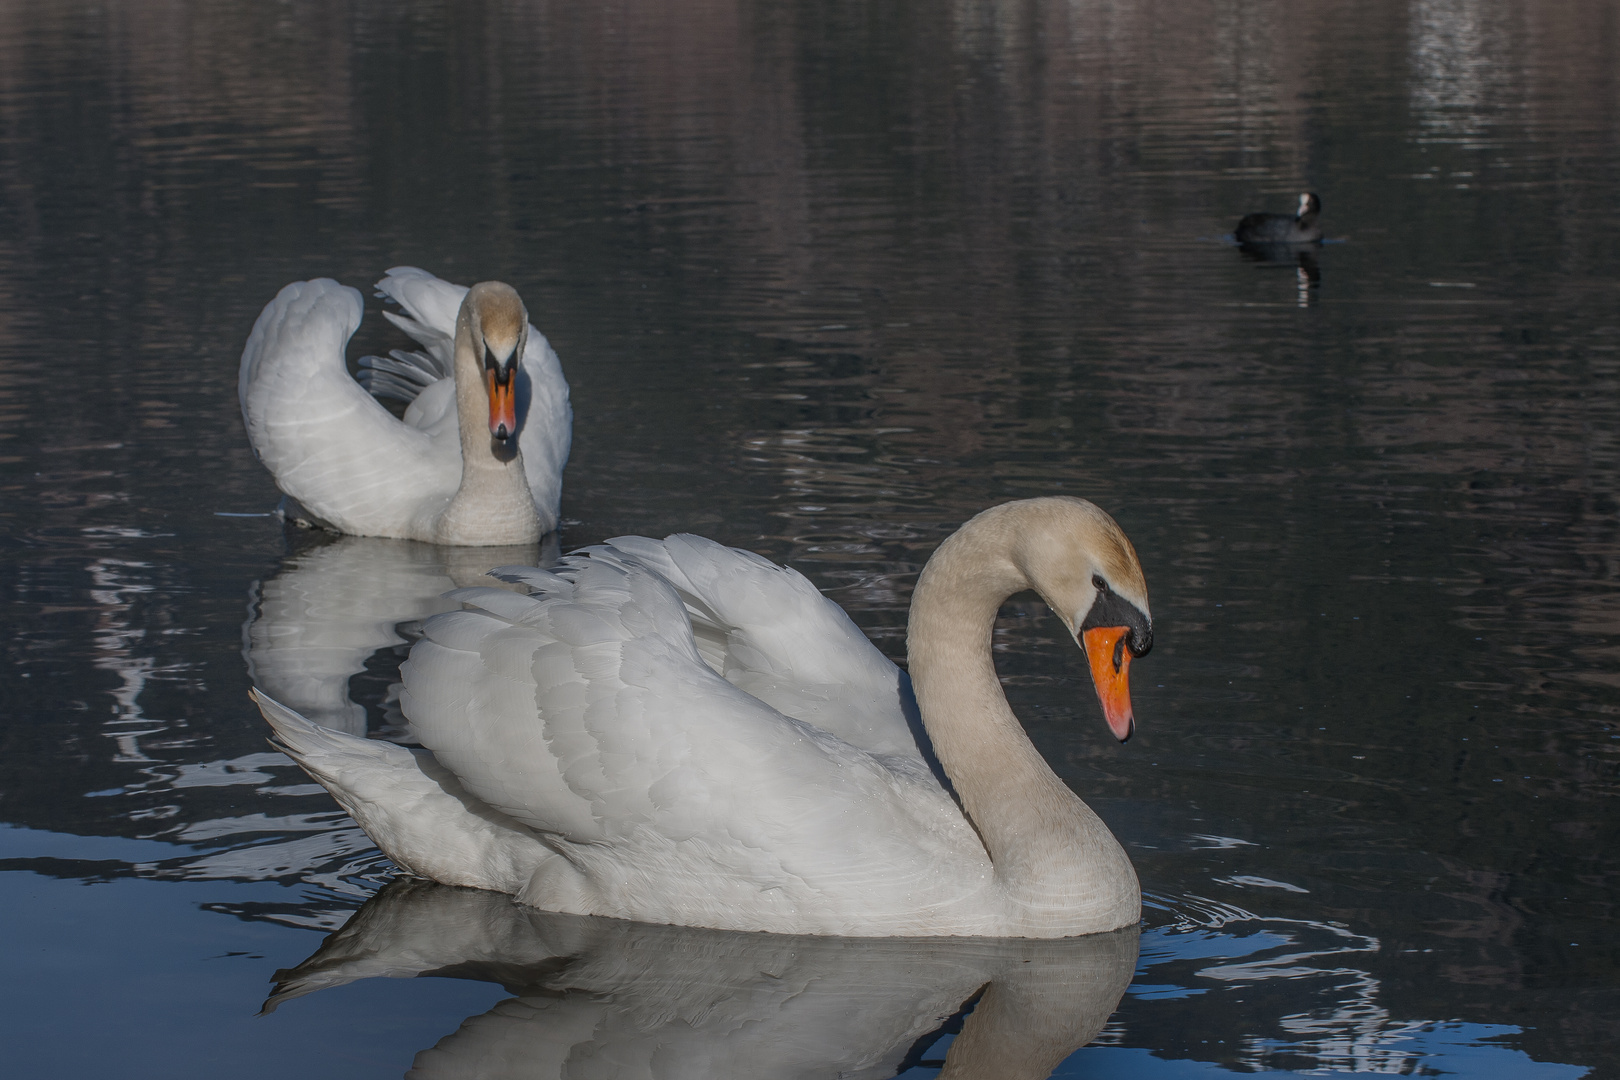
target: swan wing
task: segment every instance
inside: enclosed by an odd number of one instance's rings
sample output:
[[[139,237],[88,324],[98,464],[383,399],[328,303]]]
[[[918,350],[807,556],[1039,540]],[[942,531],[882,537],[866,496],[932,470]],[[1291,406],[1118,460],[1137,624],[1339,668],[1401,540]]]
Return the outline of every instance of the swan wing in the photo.
[[[403,707],[424,744],[470,794],[506,816],[539,832],[569,861],[569,872],[540,875],[520,897],[540,907],[648,921],[789,932],[906,933],[920,910],[959,902],[988,883],[989,860],[951,799],[924,770],[900,767],[809,723],[786,715],[719,677],[698,653],[684,605],[671,584],[645,566],[576,556],[561,574],[532,573],[530,597],[494,588],[454,593],[470,609],[433,618],[404,668]]]
[[[921,763],[915,705],[906,676],[878,650],[838,604],[827,598],[803,575],[754,553],[690,534],[677,534],[662,540],[623,536],[591,550],[594,556],[633,561],[654,570],[674,587],[687,608],[700,654],[729,682],[786,714],[810,723],[872,753],[898,756]]]
[[[430,354],[422,351],[409,352],[395,349],[386,357],[369,355],[360,357],[357,381],[373,396],[381,399],[390,398],[408,403],[413,402],[427,388],[451,376],[451,371]]]
[[[453,360],[456,319],[468,288],[445,281],[420,268],[400,265],[387,271],[384,278],[376,283],[379,294],[397,302],[404,313],[385,312],[385,318],[408,334],[440,365],[444,378],[449,375]]]
[[[528,339],[517,389],[516,405],[521,417],[518,440],[531,493],[543,533],[555,530],[559,522],[563,471],[570,454],[573,418],[568,387],[559,359],[544,335],[531,323],[528,328]]]
[[[414,536],[418,523],[441,510],[460,485],[460,450],[454,439],[435,438],[395,419],[347,373],[344,348],[358,326],[363,310],[360,293],[328,278],[286,285],[259,316],[244,350],[239,371],[239,396],[250,444],[283,491],[343,532],[384,536]]]
[[[544,335],[531,322],[517,393],[517,410],[521,417],[518,438],[526,475],[543,531],[552,532],[558,524],[563,471],[571,449],[572,414],[568,388],[559,359]],[[390,269],[377,286],[381,293],[399,303],[404,315],[386,311],[385,316],[412,337],[441,367],[447,377],[451,370],[456,319],[468,288],[447,282],[419,268],[404,266]],[[406,411],[406,422],[437,433],[443,424],[456,425],[453,394],[440,401],[428,401],[432,386]]]

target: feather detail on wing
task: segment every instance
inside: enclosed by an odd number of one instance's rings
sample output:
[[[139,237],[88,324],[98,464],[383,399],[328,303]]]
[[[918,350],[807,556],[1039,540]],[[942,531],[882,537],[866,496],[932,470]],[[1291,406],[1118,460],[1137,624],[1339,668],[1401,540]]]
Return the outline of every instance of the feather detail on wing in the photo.
[[[274,731],[273,742],[327,789],[381,849],[404,870],[442,882],[510,893],[520,891],[541,867],[558,858],[532,834],[469,795],[455,777],[428,753],[321,728],[257,690],[249,693]]]
[[[465,589],[452,594],[469,609],[432,618],[405,667],[402,705],[422,741],[476,798],[539,833],[570,862],[574,876],[566,903],[543,891],[524,897],[548,907],[709,926],[725,917],[726,890],[779,892],[780,924],[765,904],[758,929],[822,917],[830,933],[858,906],[867,918],[892,895],[894,909],[915,909],[917,888],[941,889],[941,899],[981,885],[988,866],[981,847],[950,798],[924,770],[873,754],[814,724],[786,715],[717,675],[698,651],[685,605],[674,585],[623,553],[571,557],[559,572],[507,569],[500,576],[522,580],[538,593],[530,598],[500,589]]]
[[[426,352],[409,352],[395,349],[386,357],[367,355],[360,358],[356,377],[362,387],[379,399],[394,399],[409,403],[415,401],[425,388],[451,376],[450,368]]]
[[[840,606],[820,593],[803,575],[746,550],[728,547],[694,534],[677,534],[660,541],[636,536],[615,538],[588,550],[593,558],[640,564],[654,570],[675,588],[691,618],[697,646],[707,663],[733,684],[786,714],[813,724],[873,753],[898,756],[921,764],[914,705],[905,676],[868,639]]]

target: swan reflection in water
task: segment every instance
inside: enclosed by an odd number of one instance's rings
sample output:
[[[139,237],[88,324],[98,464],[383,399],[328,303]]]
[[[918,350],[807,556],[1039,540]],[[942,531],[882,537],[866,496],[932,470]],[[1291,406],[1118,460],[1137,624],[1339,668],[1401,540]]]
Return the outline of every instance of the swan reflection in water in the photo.
[[[320,533],[333,539],[304,547],[287,557],[280,572],[254,586],[250,617],[244,627],[244,655],[252,685],[288,704],[319,725],[359,736],[367,735],[367,703],[353,700],[350,682],[378,652],[413,642],[418,623],[435,614],[461,607],[443,594],[471,585],[500,586],[485,574],[490,568],[505,565],[541,565],[560,556],[557,534],[550,534],[538,544],[484,547],[437,546],[413,541]],[[390,691],[387,701],[375,702],[395,724],[404,725]]]
[[[413,1079],[592,1076],[804,1076],[887,1077],[912,1066],[950,1019],[972,1006],[944,1059],[942,1077],[1041,1080],[1100,1031],[1130,983],[1138,953],[1138,928],[1069,939],[852,939],[718,931],[555,914],[521,907],[505,895],[398,878],[378,893],[301,965],[279,973],[265,1012],[295,997],[366,978],[433,975],[493,981],[513,995],[416,1055]]]

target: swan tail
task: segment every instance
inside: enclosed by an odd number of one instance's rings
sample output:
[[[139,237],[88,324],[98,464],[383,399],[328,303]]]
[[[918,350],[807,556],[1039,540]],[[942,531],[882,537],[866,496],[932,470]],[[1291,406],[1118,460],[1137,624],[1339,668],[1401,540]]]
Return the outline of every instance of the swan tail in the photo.
[[[543,862],[558,858],[534,833],[473,797],[427,750],[415,751],[380,740],[363,739],[321,727],[255,689],[249,695],[273,730],[272,742],[329,791],[379,848],[404,871],[445,883],[509,893],[519,892]]]

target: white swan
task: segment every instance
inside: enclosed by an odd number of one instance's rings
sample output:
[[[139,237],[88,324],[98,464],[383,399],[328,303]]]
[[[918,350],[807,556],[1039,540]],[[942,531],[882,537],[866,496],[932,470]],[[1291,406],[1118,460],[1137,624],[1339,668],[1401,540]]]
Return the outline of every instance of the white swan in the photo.
[[[1010,503],[980,513],[940,546],[920,575],[912,601],[907,652],[925,739],[952,787],[942,785],[907,720],[908,682],[837,607],[795,571],[697,537],[622,538],[568,558],[556,572],[507,567],[496,576],[528,584],[532,597],[488,587],[455,592],[468,609],[433,617],[403,669],[402,707],[426,749],[415,751],[323,730],[262,695],[255,695],[281,746],[330,791],[385,852],[405,870],[442,882],[505,892],[541,909],[719,929],[869,936],[956,935],[1063,937],[1115,929],[1139,921],[1139,884],[1129,860],[1106,826],[1046,765],[1011,712],[997,680],[989,643],[1000,602],[1034,587],[1083,644],[1110,727],[1123,740],[1133,725],[1127,682],[1129,660],[1152,646],[1145,582],[1130,543],[1109,516],[1085,500],[1057,497]]]
[[[559,361],[542,334],[531,326],[518,294],[502,282],[483,282],[469,289],[443,281],[417,268],[391,269],[378,285],[407,315],[384,314],[426,350],[361,360],[370,394],[345,370],[344,351],[364,312],[359,292],[327,278],[289,284],[261,313],[242,352],[238,394],[250,443],[281,489],[316,519],[340,532],[467,545],[531,543],[557,527],[561,477],[571,441],[571,408]],[[371,394],[409,400],[403,420],[395,419]]]

